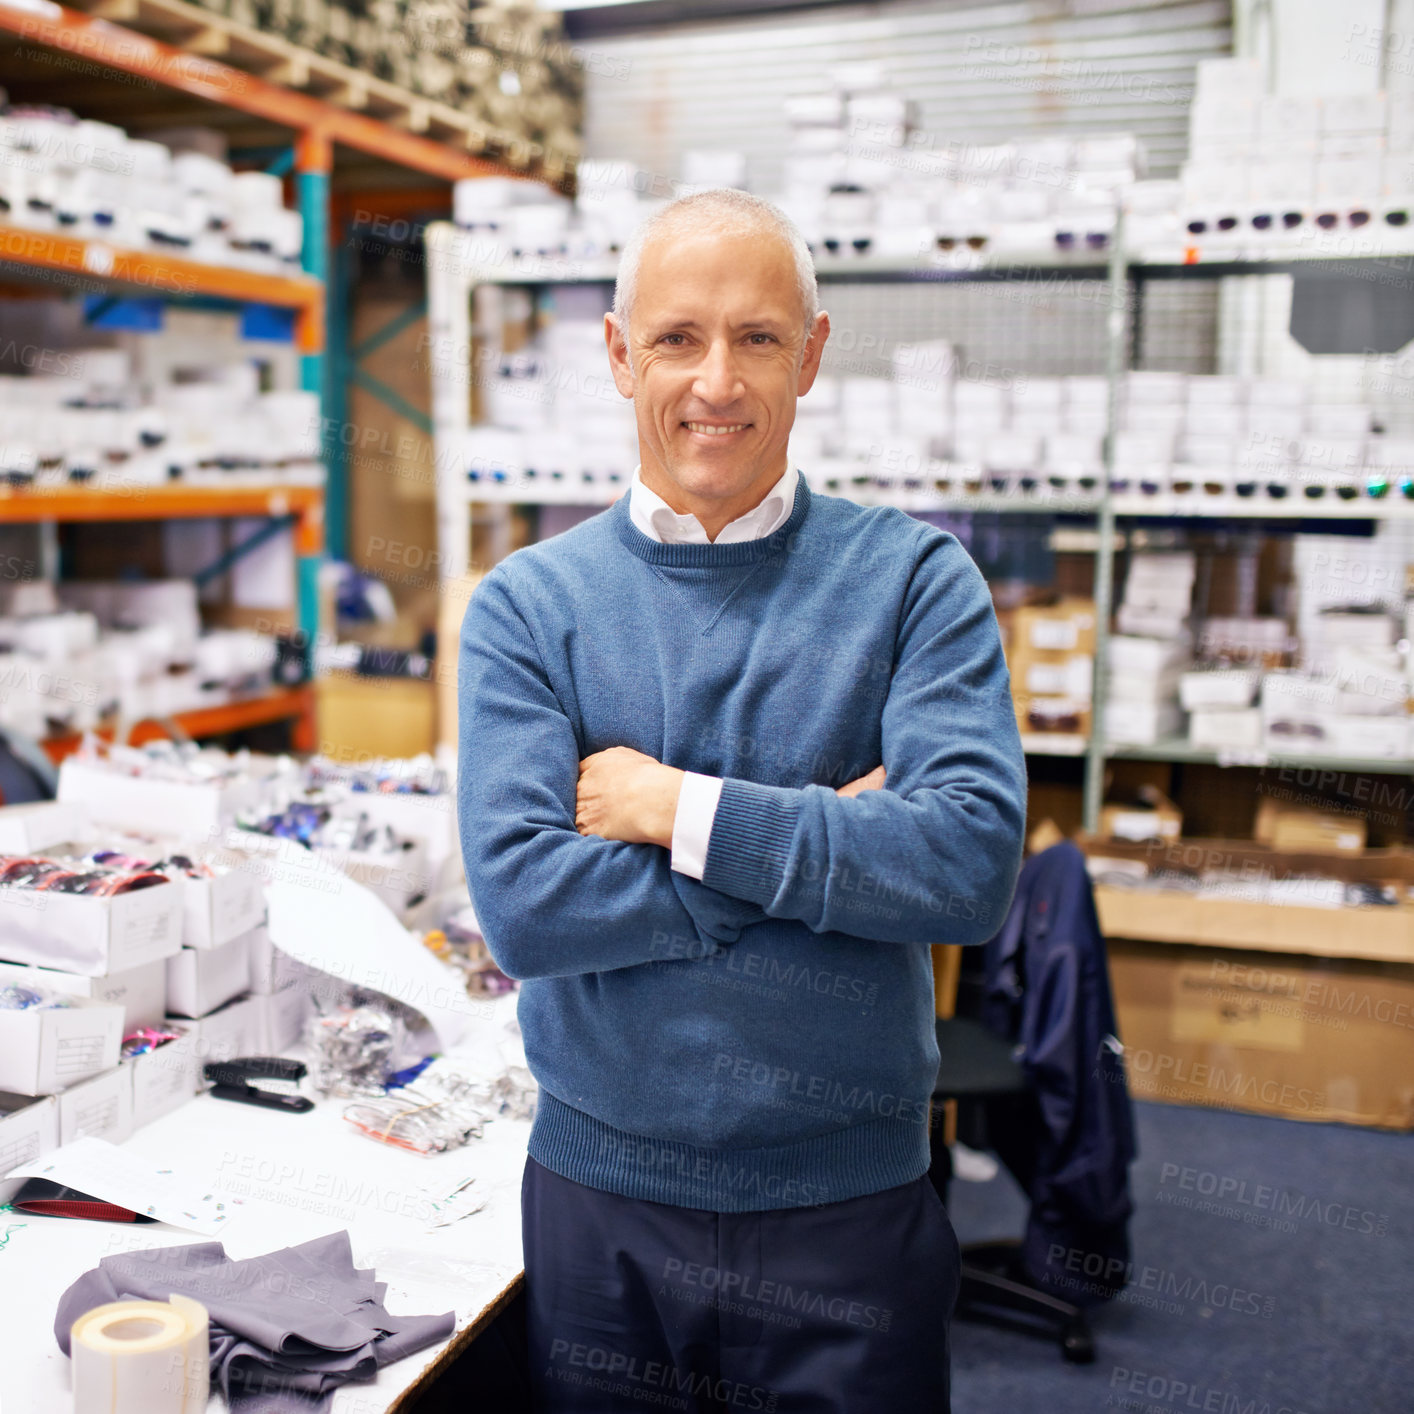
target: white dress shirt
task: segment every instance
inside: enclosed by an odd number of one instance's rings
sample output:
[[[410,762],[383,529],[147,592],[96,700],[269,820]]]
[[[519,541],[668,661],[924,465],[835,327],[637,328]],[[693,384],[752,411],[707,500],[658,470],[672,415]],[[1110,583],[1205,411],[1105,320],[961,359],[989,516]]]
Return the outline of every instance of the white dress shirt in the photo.
[[[764,538],[783,526],[793,513],[797,481],[797,470],[790,466],[757,506],[726,525],[712,542],[695,514],[678,514],[641,480],[641,467],[636,468],[629,487],[629,510],[632,523],[648,538],[664,544],[728,544]],[[703,877],[711,832],[723,783],[721,778],[685,771],[675,815],[671,851],[671,868],[699,880]]]

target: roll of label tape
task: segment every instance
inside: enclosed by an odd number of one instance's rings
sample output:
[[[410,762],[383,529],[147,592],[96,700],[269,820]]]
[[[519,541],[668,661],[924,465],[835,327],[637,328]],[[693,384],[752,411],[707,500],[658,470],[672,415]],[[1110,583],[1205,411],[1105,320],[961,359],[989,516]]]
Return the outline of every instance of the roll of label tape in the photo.
[[[73,1414],[205,1414],[209,1396],[208,1312],[200,1303],[175,1293],[168,1301],[125,1300],[98,1306],[79,1318],[71,1327]]]

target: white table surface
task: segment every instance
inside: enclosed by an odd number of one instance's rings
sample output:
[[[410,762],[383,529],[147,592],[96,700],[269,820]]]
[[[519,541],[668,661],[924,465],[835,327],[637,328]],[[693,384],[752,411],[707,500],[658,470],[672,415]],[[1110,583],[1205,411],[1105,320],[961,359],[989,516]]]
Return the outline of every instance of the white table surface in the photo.
[[[385,1304],[394,1315],[455,1312],[457,1333],[466,1331],[513,1286],[523,1270],[519,1197],[530,1122],[498,1118],[488,1123],[482,1138],[449,1153],[425,1157],[368,1139],[341,1117],[347,1100],[320,1101],[310,1114],[290,1115],[201,1095],[134,1134],[124,1148],[233,1194],[241,1207],[220,1238],[232,1259],[244,1259],[347,1228],[356,1266],[371,1267],[388,1286]],[[128,1225],[0,1213],[0,1237],[13,1228],[0,1254],[0,1414],[66,1414],[71,1408],[70,1363],[57,1346],[52,1327],[59,1299],[72,1282],[111,1253],[213,1240],[166,1224]],[[380,1370],[375,1381],[349,1384],[334,1395],[333,1414],[381,1414],[433,1364],[451,1342],[443,1342]],[[512,995],[488,1004],[468,1037],[450,1053],[494,1073],[519,1052]],[[488,1203],[483,1210],[436,1231],[418,1210],[424,1181],[453,1184],[472,1173]],[[225,1409],[224,1400],[213,1393],[210,1409]]]

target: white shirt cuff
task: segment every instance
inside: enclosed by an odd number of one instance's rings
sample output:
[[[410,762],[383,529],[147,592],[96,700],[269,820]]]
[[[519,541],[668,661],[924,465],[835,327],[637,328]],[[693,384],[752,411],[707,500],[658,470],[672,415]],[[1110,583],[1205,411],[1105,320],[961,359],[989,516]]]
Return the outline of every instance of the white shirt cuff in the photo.
[[[712,828],[723,784],[722,778],[685,771],[675,814],[671,853],[671,869],[699,880],[703,877]]]

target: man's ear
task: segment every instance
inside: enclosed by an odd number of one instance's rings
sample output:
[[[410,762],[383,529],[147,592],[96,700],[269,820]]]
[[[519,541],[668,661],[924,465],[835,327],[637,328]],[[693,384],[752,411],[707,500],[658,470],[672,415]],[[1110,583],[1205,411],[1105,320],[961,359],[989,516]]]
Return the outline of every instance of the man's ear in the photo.
[[[809,392],[818,374],[825,346],[830,330],[829,315],[822,310],[816,317],[803,351],[797,386],[797,398]]]
[[[633,399],[636,382],[624,336],[626,330],[622,330],[616,316],[605,313],[604,320],[605,336],[612,375],[617,389],[624,398]]]

